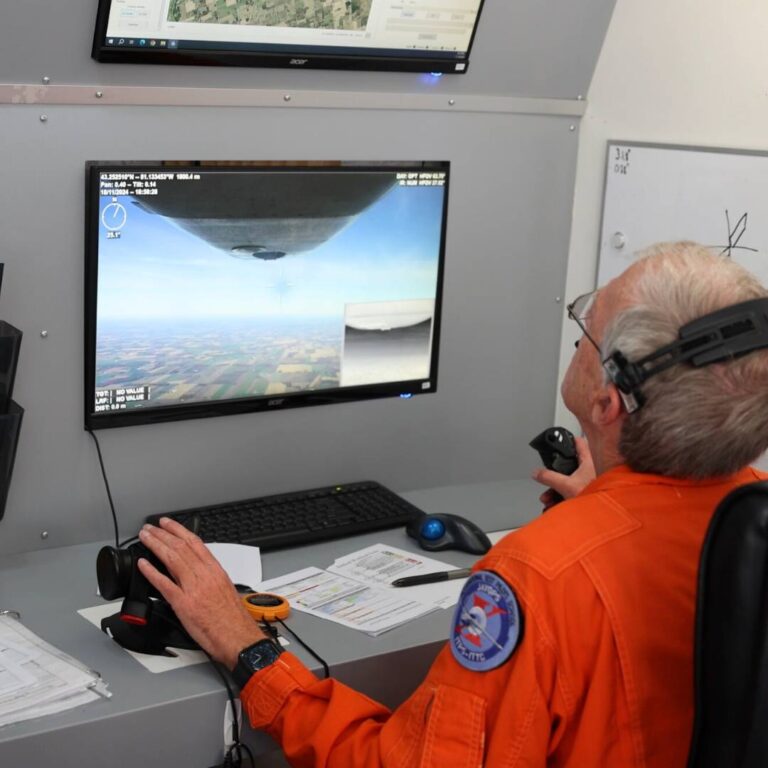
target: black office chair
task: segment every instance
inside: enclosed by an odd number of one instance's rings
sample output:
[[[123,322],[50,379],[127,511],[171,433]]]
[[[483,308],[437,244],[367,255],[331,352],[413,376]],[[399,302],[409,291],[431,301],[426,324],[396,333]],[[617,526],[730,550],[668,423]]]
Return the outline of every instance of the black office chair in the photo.
[[[695,719],[688,768],[765,768],[768,764],[768,480],[741,487],[728,494],[717,507],[707,533],[700,560],[695,633]]]

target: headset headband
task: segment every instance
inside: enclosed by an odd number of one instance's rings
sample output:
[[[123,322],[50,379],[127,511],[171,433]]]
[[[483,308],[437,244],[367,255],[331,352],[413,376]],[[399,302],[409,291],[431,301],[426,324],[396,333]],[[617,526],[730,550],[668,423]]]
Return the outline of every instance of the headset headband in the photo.
[[[647,379],[677,364],[686,362],[695,367],[701,367],[727,359],[732,359],[768,346],[768,296],[735,304],[709,314],[688,323],[679,329],[678,340],[664,346],[635,362],[629,362],[621,351],[614,351],[602,364],[612,382],[617,386],[629,414],[637,410],[646,402],[640,387]]]

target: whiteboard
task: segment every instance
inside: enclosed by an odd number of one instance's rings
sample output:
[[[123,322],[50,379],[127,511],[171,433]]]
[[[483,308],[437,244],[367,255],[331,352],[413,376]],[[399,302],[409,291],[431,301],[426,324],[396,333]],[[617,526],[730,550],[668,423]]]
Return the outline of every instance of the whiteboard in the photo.
[[[714,248],[737,261],[768,285],[768,153],[652,144],[608,142],[608,148],[597,285],[602,285],[619,274],[635,259],[638,251],[657,242],[666,241],[692,240]]]

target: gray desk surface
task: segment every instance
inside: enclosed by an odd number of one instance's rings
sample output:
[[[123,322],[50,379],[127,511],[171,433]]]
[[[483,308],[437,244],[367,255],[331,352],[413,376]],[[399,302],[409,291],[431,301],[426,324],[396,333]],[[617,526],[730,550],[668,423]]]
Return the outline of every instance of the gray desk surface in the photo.
[[[157,674],[150,673],[75,611],[101,603],[96,594],[95,561],[100,542],[9,556],[0,561],[0,608],[21,611],[24,624],[49,642],[101,672],[114,696],[53,716],[0,728],[0,765],[55,766],[62,768],[180,765],[189,768],[211,766],[221,761],[226,696],[221,680],[208,663]],[[375,638],[295,611],[288,622],[330,665],[333,676],[392,707],[406,698],[422,678],[448,634],[451,609],[428,615]],[[534,517],[541,508],[537,500],[540,490],[530,479],[436,488],[405,493],[406,498],[427,512],[448,512],[470,517],[488,532],[518,526]],[[420,551],[401,528],[304,547],[262,554],[264,578],[270,578],[310,565],[328,567],[339,556],[378,542]],[[280,765],[273,742],[263,733],[247,733],[247,742],[259,756],[259,765]],[[439,559],[461,566],[470,566],[476,557],[455,551],[437,553]],[[319,665],[294,642],[290,648],[315,670]]]

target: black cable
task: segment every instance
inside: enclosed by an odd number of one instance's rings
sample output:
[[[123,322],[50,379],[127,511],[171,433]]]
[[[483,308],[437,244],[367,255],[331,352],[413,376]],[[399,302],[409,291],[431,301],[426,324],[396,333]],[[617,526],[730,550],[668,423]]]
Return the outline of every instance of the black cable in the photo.
[[[242,760],[241,749],[247,753],[251,767],[255,768],[254,757],[249,747],[240,741],[240,734],[237,713],[235,706],[235,696],[226,674],[222,670],[218,662],[216,662],[208,652],[203,649],[203,651],[220,677],[226,689],[232,717],[232,743],[225,754],[223,765],[227,767],[238,768],[242,765]],[[237,756],[232,756],[236,750]]]
[[[229,768],[230,765],[233,768],[239,768],[242,764],[242,757],[241,750],[247,753],[248,758],[251,768],[255,768],[255,762],[253,754],[249,747],[240,741],[231,745],[227,751],[224,761],[224,768]],[[232,754],[236,750],[238,755],[233,759]]]
[[[94,433],[91,429],[86,429],[94,441],[96,446],[100,467],[108,498],[114,527],[115,545],[118,549],[121,546],[119,536],[118,522],[111,492],[106,473],[99,442]]]
[[[240,733],[237,712],[235,706],[235,697],[226,675],[221,669],[219,665],[205,650],[204,652],[222,680],[225,686],[232,715],[232,738],[233,742],[226,751],[223,765],[227,768],[240,768],[242,764],[242,751],[247,754],[251,768],[256,768],[253,754],[249,747],[240,741]],[[101,471],[109,503],[114,528],[115,544],[118,549],[135,540],[139,537],[132,536],[121,543],[119,539],[119,527],[115,508],[98,439],[92,430],[87,429],[95,443]],[[170,622],[181,629],[180,622]]]
[[[330,676],[329,665],[311,648],[297,635],[297,633],[287,626],[282,619],[277,619],[278,623],[288,632],[292,635],[295,640],[317,660],[322,665],[324,672],[324,679],[328,679]]]
[[[232,743],[226,752],[222,764],[223,768],[241,768],[242,762],[241,748],[247,753],[251,768],[256,768],[253,754],[248,746],[240,741],[240,732],[235,702],[235,696],[227,675],[222,668],[205,649],[200,647],[221,679],[225,687],[232,716]],[[178,618],[174,614],[173,618],[168,617],[168,622],[183,632],[186,631]],[[237,756],[233,758],[233,750],[237,750]]]

